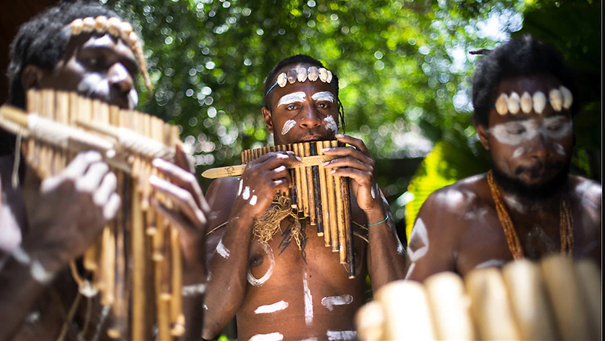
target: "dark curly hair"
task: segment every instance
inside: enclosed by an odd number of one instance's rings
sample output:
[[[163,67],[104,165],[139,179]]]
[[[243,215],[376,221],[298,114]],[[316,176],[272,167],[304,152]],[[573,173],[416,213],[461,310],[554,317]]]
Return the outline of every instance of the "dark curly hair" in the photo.
[[[565,62],[563,57],[555,48],[548,44],[537,40],[529,34],[521,37],[510,39],[508,42],[492,51],[484,52],[485,56],[478,60],[472,82],[472,101],[474,109],[474,120],[477,124],[489,127],[489,113],[496,100],[496,89],[501,81],[508,78],[517,76],[544,75],[551,75],[555,77],[572,92],[574,100],[570,109],[573,117],[580,109],[577,80],[573,71]]]
[[[306,64],[318,67],[319,68],[325,68],[325,66],[319,61],[307,55],[299,54],[284,59],[275,65],[275,66],[270,72],[265,81],[264,93],[266,94],[269,89],[275,84],[277,77],[279,71],[288,66],[299,64]],[[339,85],[337,75],[331,70],[333,77],[332,85],[333,84],[338,103],[339,117],[340,122],[343,132],[345,131],[344,110],[339,98]],[[270,109],[269,104],[272,93],[264,96],[264,104],[265,108]]]

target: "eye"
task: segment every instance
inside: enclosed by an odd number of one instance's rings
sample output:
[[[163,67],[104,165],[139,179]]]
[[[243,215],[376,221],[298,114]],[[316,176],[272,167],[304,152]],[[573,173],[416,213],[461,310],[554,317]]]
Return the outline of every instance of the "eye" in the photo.
[[[516,126],[514,127],[509,127],[507,130],[507,131],[509,134],[518,135],[523,133],[527,130],[522,126]]]
[[[294,104],[290,104],[288,105],[287,105],[285,109],[288,110],[294,110],[298,107]]]
[[[553,124],[546,127],[548,131],[558,131],[562,129],[563,128],[563,124],[559,123],[560,124]]]
[[[329,108],[329,103],[325,102],[320,102],[318,105],[319,108],[321,109],[325,109]]]

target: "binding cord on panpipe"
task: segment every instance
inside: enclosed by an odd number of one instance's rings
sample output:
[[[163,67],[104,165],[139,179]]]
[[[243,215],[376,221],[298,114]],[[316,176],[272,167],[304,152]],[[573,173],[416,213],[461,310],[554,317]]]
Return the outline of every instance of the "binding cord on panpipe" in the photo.
[[[442,272],[428,277],[423,284],[415,281],[401,280],[392,282],[380,288],[376,293],[373,301],[363,306],[356,315],[357,330],[360,340],[568,340],[601,340],[601,274],[598,266],[594,261],[586,259],[575,261],[568,256],[554,254],[544,258],[539,262],[533,262],[526,259],[511,262],[501,269],[494,267],[475,269],[462,278],[453,272]]]
[[[241,155],[243,165],[209,169],[201,175],[207,178],[215,178],[229,176],[237,176],[242,174],[246,164],[270,152],[281,151],[293,151],[295,155],[302,158],[301,163],[294,166],[289,166],[289,170],[292,181],[292,188],[285,193],[281,193],[278,195],[288,197],[293,210],[300,220],[308,220],[309,225],[317,228],[317,236],[323,236],[326,247],[339,254],[340,263],[345,265],[351,279],[357,275],[355,265],[351,217],[349,179],[344,177],[336,177],[323,167],[322,163],[335,157],[323,154],[323,148],[338,147],[340,143],[336,140],[308,142],[265,147],[243,151]]]
[[[182,276],[181,253],[177,229],[172,227],[148,202],[152,194],[161,202],[171,205],[160,193],[153,194],[148,180],[151,175],[162,176],[150,164],[156,156],[172,162],[174,155],[174,147],[179,141],[178,128],[167,124],[158,118],[131,110],[121,110],[117,107],[69,93],[50,90],[30,90],[27,94],[27,113],[6,105],[0,108],[0,126],[23,137],[22,150],[28,164],[43,178],[59,174],[80,150],[98,150],[116,174],[118,181],[117,191],[122,200],[122,208],[115,219],[105,227],[100,238],[84,253],[82,265],[86,273],[81,276],[75,263],[71,264],[72,273],[84,296],[91,297],[99,293],[101,305],[112,307],[108,334],[111,338],[142,340],[152,339],[153,329],[157,325],[157,340],[170,340],[184,333],[184,316],[182,310]]]

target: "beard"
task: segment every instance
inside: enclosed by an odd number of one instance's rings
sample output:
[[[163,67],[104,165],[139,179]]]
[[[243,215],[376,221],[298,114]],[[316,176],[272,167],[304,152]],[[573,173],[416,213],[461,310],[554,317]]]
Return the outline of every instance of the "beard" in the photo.
[[[492,158],[491,163],[491,168],[493,171],[493,176],[496,183],[500,186],[503,191],[529,200],[538,201],[550,198],[559,194],[567,187],[569,170],[571,163],[569,159],[567,162],[550,162],[543,165],[537,165],[533,167],[528,167],[520,166],[515,170],[515,174],[518,175],[524,172],[528,172],[535,175],[541,168],[552,169],[560,169],[559,173],[553,178],[543,183],[532,185],[526,183],[516,178],[512,178],[506,174],[494,163]]]

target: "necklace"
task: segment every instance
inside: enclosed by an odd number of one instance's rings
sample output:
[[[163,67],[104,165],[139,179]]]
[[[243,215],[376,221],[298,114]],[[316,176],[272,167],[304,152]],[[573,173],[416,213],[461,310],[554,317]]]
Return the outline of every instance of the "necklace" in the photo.
[[[496,207],[498,216],[504,231],[509,249],[515,260],[519,260],[524,258],[524,252],[509,215],[504,204],[501,193],[494,180],[492,170],[489,170],[487,177],[488,184]],[[560,234],[561,250],[562,254],[571,256],[573,251],[574,244],[573,231],[573,222],[568,203],[561,196],[560,203],[560,223],[559,230]]]

